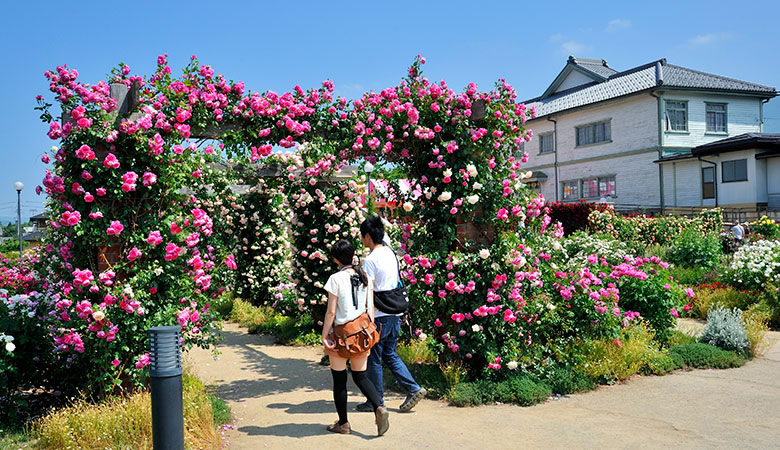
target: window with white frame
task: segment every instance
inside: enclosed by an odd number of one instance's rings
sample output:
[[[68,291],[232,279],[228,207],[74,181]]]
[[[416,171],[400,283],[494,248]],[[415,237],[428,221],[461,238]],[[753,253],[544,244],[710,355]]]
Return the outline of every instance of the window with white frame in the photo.
[[[581,180],[582,188],[582,198],[591,198],[612,197],[616,196],[616,191],[615,176],[610,176],[606,177],[595,177]]]
[[[582,198],[594,198],[598,197],[598,178],[590,178],[588,179],[584,179],[581,181],[582,185]]]
[[[616,191],[615,176],[608,177],[599,177],[599,197],[612,197],[616,196]]]
[[[610,121],[604,121],[602,122],[576,127],[576,146],[584,146],[603,142],[607,142],[611,140],[611,125]]]
[[[722,103],[706,103],[706,131],[710,133],[727,133],[727,105]]]
[[[666,131],[688,131],[688,105],[686,101],[665,101],[666,109]]]
[[[715,167],[702,167],[702,199],[715,199]]]
[[[539,135],[540,149],[540,153],[550,153],[555,151],[554,144],[554,133],[549,133]]]
[[[739,160],[735,160],[722,162],[722,182],[733,182],[746,181],[748,180],[747,173],[747,159],[741,159]]]
[[[579,198],[578,187],[578,181],[572,181],[568,182],[562,182],[563,200],[573,200]]]

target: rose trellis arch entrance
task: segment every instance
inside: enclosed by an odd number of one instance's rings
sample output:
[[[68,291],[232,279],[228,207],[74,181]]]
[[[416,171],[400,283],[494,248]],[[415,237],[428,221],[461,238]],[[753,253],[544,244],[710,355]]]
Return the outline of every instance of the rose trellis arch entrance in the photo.
[[[259,162],[283,169],[276,189],[288,198],[283,206],[299,210],[294,219],[300,228],[312,224],[335,230],[337,218],[356,220],[360,204],[345,195],[359,188],[347,182],[328,185],[337,191],[327,193],[316,183],[349,163],[368,161],[382,166],[389,179],[406,178],[410,189],[395,189],[400,213],[415,219],[405,223],[400,237],[404,252],[404,278],[418,287],[411,289],[417,323],[432,325],[456,313],[490,307],[490,315],[520,313],[522,281],[506,277],[517,265],[524,246],[517,244],[532,233],[545,232],[549,219],[544,220],[543,200],[531,198],[521,181],[527,174],[520,169],[527,156],[517,151],[531,136],[522,126],[535,112],[516,102],[514,90],[501,79],[491,92],[479,92],[473,82],[461,93],[421,75],[422,58],[417,58],[400,84],[351,101],[333,96],[333,82],[326,81],[320,88],[283,93],[248,91],[242,82],[231,82],[193,58],[181,77],[173,77],[165,56],[160,56],[156,73],[146,79],[132,75],[127,65],[118,67],[107,82],[90,85],[77,82],[78,72],[63,66],[47,74],[51,89],[63,108],[63,122],[51,121],[45,101],[39,100],[44,120],[50,121],[49,137],[63,141],[55,153],[43,184],[49,196],[54,228],[48,238],[46,266],[57,300],[58,332],[66,348],[83,335],[105,351],[131,322],[134,329],[174,317],[182,326],[187,343],[209,344],[209,304],[222,290],[242,246],[227,238],[233,225],[223,220],[233,207],[226,186],[244,182],[245,173],[212,170],[215,162],[243,168]],[[307,266],[307,261],[327,267],[327,241],[308,242],[322,254],[312,260],[310,248],[292,249],[307,277],[297,280],[315,290],[327,273]],[[124,353],[139,354],[143,339],[131,340]],[[457,339],[444,332],[440,341],[452,350]],[[273,153],[279,147],[295,153],[283,155]],[[314,291],[303,289],[298,295],[307,296]],[[318,222],[327,211],[328,223]]]

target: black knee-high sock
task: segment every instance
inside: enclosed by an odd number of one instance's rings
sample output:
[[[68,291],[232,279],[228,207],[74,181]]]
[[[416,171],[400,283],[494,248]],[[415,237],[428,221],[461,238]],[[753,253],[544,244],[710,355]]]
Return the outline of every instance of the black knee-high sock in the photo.
[[[360,390],[372,405],[373,409],[376,410],[380,405],[379,397],[375,387],[368,377],[365,371],[356,371],[352,370],[352,376],[354,381]]]
[[[333,388],[333,395],[339,419],[339,424],[342,425],[348,422],[347,417],[347,371],[345,370],[338,371],[331,369],[331,371],[334,383]]]

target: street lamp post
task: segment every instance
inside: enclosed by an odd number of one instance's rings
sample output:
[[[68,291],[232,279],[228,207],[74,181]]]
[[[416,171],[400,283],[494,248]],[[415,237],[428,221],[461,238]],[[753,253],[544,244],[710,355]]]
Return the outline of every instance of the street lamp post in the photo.
[[[375,170],[375,166],[371,163],[367,162],[364,167],[364,171],[365,171],[367,175],[368,195],[368,200],[367,204],[370,213],[373,206],[371,195],[371,173]]]
[[[23,190],[24,186],[22,182],[17,181],[14,185],[14,189],[17,191],[17,216],[19,248],[19,258],[21,259],[23,250],[22,243],[21,213],[21,191]]]

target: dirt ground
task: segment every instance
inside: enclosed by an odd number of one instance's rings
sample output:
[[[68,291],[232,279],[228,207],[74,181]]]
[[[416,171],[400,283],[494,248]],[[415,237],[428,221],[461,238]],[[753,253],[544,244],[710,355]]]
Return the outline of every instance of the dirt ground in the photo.
[[[385,401],[391,412],[389,432],[383,437],[377,437],[372,414],[354,412],[354,407],[362,398],[350,378],[349,416],[353,435],[335,435],[326,431],[324,427],[337,419],[332,399],[330,369],[318,364],[322,354],[318,349],[275,345],[272,337],[251,335],[234,324],[225,324],[224,339],[219,348],[222,353],[215,361],[210,351],[194,350],[187,355],[187,361],[207,383],[217,387],[217,395],[229,403],[236,419],[236,429],[225,431],[225,444],[235,449],[280,448],[493,448],[519,447],[524,448],[780,448],[780,333],[771,333],[772,346],[766,354],[737,369],[679,372],[663,377],[636,377],[624,384],[600,388],[589,393],[567,396],[528,408],[509,405],[492,405],[475,408],[457,408],[435,400],[424,400],[410,413],[401,413],[397,409],[404,397],[387,392]],[[686,323],[683,327],[696,329],[696,323]]]

